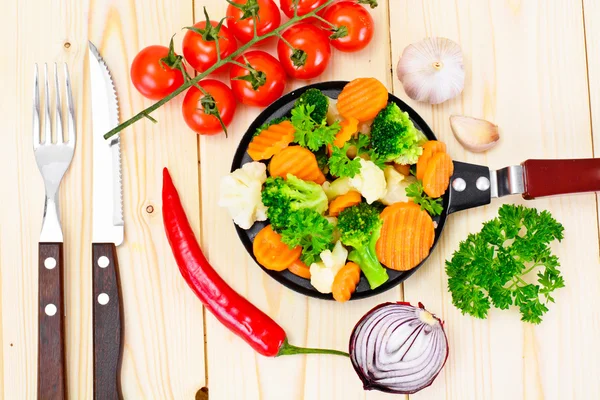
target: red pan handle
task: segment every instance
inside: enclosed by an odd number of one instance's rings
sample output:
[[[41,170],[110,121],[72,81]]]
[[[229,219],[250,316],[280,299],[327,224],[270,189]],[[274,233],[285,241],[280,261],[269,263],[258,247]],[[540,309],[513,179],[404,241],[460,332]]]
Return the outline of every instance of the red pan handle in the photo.
[[[598,159],[579,159],[557,160],[528,160],[522,163],[523,170],[524,188],[523,197],[526,199],[532,199],[540,197],[565,194],[600,191],[600,158]]]

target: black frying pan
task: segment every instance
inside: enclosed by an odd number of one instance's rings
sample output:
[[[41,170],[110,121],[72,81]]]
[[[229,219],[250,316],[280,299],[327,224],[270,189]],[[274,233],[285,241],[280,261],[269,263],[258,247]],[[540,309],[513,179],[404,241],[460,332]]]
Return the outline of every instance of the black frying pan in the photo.
[[[594,191],[600,191],[600,159],[583,159],[579,160],[528,160],[521,165],[490,172],[489,168],[455,161],[455,167],[449,190],[443,195],[443,211],[441,215],[433,218],[437,225],[434,242],[430,254],[437,244],[448,215],[454,212],[491,203],[491,197],[498,197],[509,194],[522,194],[527,199],[558,194]],[[233,159],[231,170],[233,171],[245,164],[253,161],[246,151],[256,129],[264,123],[276,118],[288,115],[296,99],[305,91],[311,88],[317,88],[331,98],[337,98],[347,81],[329,81],[306,86],[295,90],[281,97],[268,107],[254,120],[241,140]],[[361,275],[361,279],[351,299],[354,300],[373,296],[391,289],[410,277],[428,259],[426,258],[419,265],[408,271],[398,271],[387,269],[389,280],[378,288],[371,289],[365,277]],[[261,267],[266,273],[287,287],[295,291],[312,297],[332,300],[332,295],[318,292],[308,280],[295,275],[288,271],[278,272]],[[397,104],[400,109],[408,113],[415,126],[424,133],[429,140],[436,140],[436,136],[423,119],[411,107],[395,96],[389,93],[389,101]],[[235,225],[238,235],[249,254],[256,261],[253,252],[252,243],[256,235],[269,221],[255,223],[250,229],[245,230]]]

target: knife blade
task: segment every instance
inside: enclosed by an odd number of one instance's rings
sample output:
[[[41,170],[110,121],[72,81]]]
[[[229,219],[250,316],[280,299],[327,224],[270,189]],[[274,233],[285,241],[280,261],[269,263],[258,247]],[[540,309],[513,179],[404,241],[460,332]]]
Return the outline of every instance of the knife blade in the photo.
[[[124,223],[122,201],[121,157],[119,136],[107,142],[102,135],[119,123],[119,111],[117,95],[111,75],[106,64],[93,43],[89,42],[89,61],[92,104],[93,166],[92,203],[92,254],[93,306],[93,383],[94,399],[121,399],[120,374],[122,347],[122,309],[119,279],[119,269],[116,248],[124,241]]]

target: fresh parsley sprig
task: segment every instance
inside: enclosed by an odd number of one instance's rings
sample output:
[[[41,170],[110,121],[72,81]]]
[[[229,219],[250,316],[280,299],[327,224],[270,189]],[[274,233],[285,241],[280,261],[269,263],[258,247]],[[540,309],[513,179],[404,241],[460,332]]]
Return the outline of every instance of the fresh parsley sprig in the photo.
[[[406,187],[406,193],[407,197],[411,198],[413,202],[421,206],[421,210],[427,211],[430,215],[435,216],[439,215],[443,212],[442,199],[440,198],[432,198],[424,193],[423,186],[421,181],[416,181]]]
[[[301,260],[308,266],[320,260],[320,252],[333,248],[333,236],[334,226],[323,216],[312,209],[304,208],[291,214],[287,222],[287,226],[280,232],[283,242],[291,248],[298,246],[302,246]]]
[[[317,123],[311,116],[315,108],[315,105],[301,104],[292,109],[291,114],[291,122],[295,129],[294,141],[301,146],[306,147],[313,151],[319,150],[322,146],[332,144],[340,128],[338,121],[328,126],[325,120],[321,123]]]
[[[555,240],[562,241],[564,227],[553,218],[548,211],[539,212],[535,209],[512,205],[503,205],[499,210],[499,217],[485,223],[479,233],[470,235],[462,242],[450,261],[446,261],[446,271],[449,278],[448,287],[452,295],[452,303],[464,313],[480,318],[486,318],[492,305],[500,309],[507,309],[512,305],[519,307],[522,321],[538,324],[542,321],[542,317],[548,310],[547,304],[555,301],[551,293],[565,285],[559,270],[559,260],[551,251],[549,244]],[[534,272],[538,279],[533,283],[527,282]]]
[[[352,178],[359,174],[361,166],[360,161],[361,155],[367,155],[368,159],[376,164],[379,168],[383,169],[385,166],[385,160],[377,156],[370,147],[370,136],[363,134],[359,134],[357,138],[353,139],[345,143],[343,147],[332,146],[332,153],[329,159],[329,167],[331,175],[338,177],[348,177]],[[356,155],[352,160],[347,154],[350,147],[354,147]]]
[[[342,147],[332,146],[332,153],[328,161],[329,171],[333,176],[354,178],[359,173],[361,168],[360,159],[357,155],[354,159],[350,159],[347,154],[349,149],[352,144],[348,142]]]

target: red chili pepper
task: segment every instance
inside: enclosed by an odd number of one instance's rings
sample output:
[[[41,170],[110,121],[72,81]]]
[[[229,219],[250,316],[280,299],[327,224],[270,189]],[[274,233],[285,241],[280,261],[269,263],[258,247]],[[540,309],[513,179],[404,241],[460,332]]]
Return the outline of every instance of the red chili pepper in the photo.
[[[276,322],[237,293],[222,279],[205,258],[192,230],[168,170],[164,167],[163,174],[162,211],[165,230],[174,256],[184,279],[206,307],[218,320],[230,330],[243,339],[259,353],[268,357],[292,354],[309,353],[333,354],[347,356],[348,353],[334,350],[303,348],[290,345],[287,340],[285,332]]]

